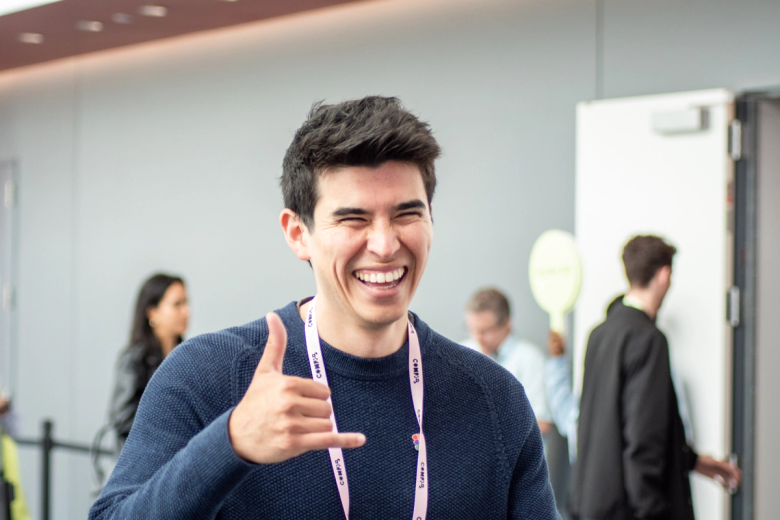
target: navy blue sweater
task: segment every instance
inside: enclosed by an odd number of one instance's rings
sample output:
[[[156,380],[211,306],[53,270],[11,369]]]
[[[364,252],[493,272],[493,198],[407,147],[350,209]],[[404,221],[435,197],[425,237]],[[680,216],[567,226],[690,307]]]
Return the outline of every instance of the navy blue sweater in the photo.
[[[131,433],[108,483],[90,513],[90,520],[177,519],[340,519],[344,517],[327,450],[310,452],[278,464],[254,465],[236,456],[228,438],[228,418],[248,387],[269,333],[264,318],[246,325],[196,337],[176,348],[154,375],[143,396]],[[424,422],[428,452],[429,519],[558,519],[536,420],[519,381],[488,357],[447,341],[414,316],[423,355],[425,413]],[[365,446],[343,452],[350,482],[351,520],[412,518],[417,453],[411,436],[418,431],[408,379],[408,344],[387,358],[367,359],[352,356],[321,342],[339,430],[366,434]],[[287,328],[288,344],[283,366],[284,374],[311,377],[305,348],[304,326],[294,302],[277,311]]]

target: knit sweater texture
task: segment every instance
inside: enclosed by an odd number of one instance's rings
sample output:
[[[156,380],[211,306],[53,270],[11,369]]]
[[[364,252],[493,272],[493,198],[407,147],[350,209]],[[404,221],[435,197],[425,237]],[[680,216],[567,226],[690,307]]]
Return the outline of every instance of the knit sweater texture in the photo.
[[[117,464],[103,492],[90,511],[89,520],[178,519],[272,519],[276,520],[343,519],[344,515],[327,450],[309,452],[278,464],[258,465],[244,461],[233,451],[228,434],[228,417],[247,390],[269,334],[265,318],[242,326],[192,338],[175,349],[154,375],[141,400],[136,419]],[[545,463],[541,436],[533,413],[519,381],[491,359],[445,339],[411,313],[421,344],[424,379],[424,427],[428,453],[429,519],[559,519]],[[350,519],[410,519],[413,511],[417,456],[412,437],[419,429],[413,408],[408,373],[408,343],[391,356],[375,359],[358,358],[321,342],[332,395],[333,407],[340,431],[365,433],[368,442],[362,447],[343,451],[350,487]],[[288,341],[282,372],[310,379],[303,324],[295,302],[277,311],[287,329]]]

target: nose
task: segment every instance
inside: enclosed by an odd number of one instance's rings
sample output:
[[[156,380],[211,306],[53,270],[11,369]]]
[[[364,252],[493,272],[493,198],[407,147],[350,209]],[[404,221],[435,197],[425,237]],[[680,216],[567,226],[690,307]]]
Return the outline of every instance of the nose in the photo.
[[[397,235],[397,230],[392,227],[389,223],[383,222],[378,222],[368,231],[367,247],[368,251],[372,253],[381,259],[389,260],[396,254],[400,247],[400,242]]]

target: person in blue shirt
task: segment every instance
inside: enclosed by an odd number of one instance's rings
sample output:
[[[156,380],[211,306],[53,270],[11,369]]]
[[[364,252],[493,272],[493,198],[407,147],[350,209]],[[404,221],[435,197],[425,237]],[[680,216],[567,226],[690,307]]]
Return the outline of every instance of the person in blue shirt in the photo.
[[[298,259],[311,263],[317,295],[297,300],[249,324],[190,339],[177,347],[156,371],[142,397],[129,437],[108,483],[90,511],[90,520],[151,519],[378,519],[451,519],[498,518],[539,520],[558,519],[538,427],[519,381],[485,356],[458,345],[433,331],[408,308],[424,273],[433,239],[431,204],[436,184],[434,162],[441,151],[428,125],[410,113],[395,98],[371,97],[330,105],[316,104],[285,154],[281,184],[285,206],[279,218],[285,240]]]
[[[543,436],[550,431],[552,420],[545,392],[545,357],[536,346],[519,338],[513,333],[510,303],[505,294],[494,288],[482,288],[472,295],[467,304],[465,320],[469,334],[469,338],[460,342],[464,346],[479,351],[493,359],[516,377],[522,384],[536,417],[538,425]]]

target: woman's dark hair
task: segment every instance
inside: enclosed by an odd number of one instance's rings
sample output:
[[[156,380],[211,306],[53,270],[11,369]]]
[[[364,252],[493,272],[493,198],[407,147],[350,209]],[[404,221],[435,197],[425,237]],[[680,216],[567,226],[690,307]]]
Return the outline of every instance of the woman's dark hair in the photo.
[[[148,349],[160,344],[150,325],[147,313],[150,308],[157,307],[164,296],[169,287],[175,283],[185,284],[181,277],[159,273],[152,276],[144,282],[139,292],[135,308],[131,332],[130,345],[141,343]],[[179,337],[176,344],[181,343],[183,338]]]

